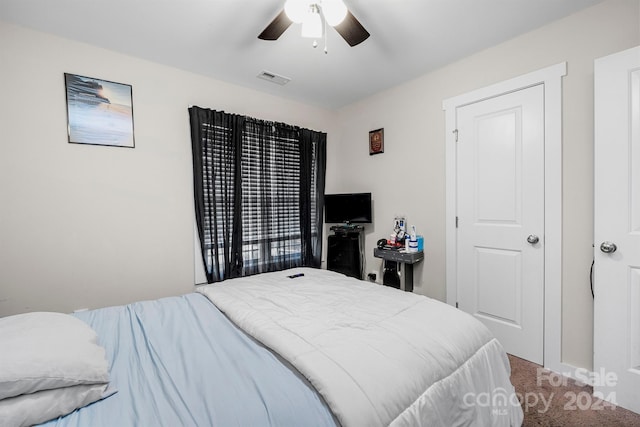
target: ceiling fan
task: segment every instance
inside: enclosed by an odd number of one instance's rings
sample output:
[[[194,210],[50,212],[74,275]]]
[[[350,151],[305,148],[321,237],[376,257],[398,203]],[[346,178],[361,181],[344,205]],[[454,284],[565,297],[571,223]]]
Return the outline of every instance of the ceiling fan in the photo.
[[[277,40],[292,23],[302,23],[302,37],[321,38],[323,33],[323,22],[335,28],[350,46],[355,46],[361,43],[369,37],[369,33],[347,8],[342,0],[286,0],[284,8],[262,32],[257,38],[264,40]]]

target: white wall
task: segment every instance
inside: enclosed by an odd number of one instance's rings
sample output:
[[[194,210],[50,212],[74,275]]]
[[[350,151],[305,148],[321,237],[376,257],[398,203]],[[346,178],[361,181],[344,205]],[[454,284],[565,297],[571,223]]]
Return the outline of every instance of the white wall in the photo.
[[[339,150],[330,154],[327,191],[373,191],[375,224],[369,227],[366,237],[367,271],[381,271],[382,262],[372,256],[375,241],[390,234],[394,214],[403,213],[425,238],[425,260],[415,270],[416,291],[445,301],[445,125],[442,100],[561,62],[568,61],[568,74],[563,81],[563,329],[563,362],[580,367],[592,368],[593,303],[589,285],[589,270],[592,258],[593,216],[593,59],[640,44],[640,9],[638,0],[610,0],[470,57],[410,82],[339,110],[343,136]],[[368,156],[368,131],[384,127],[385,139],[384,154]],[[429,55],[427,51],[415,55]]]
[[[335,142],[335,113],[238,87],[179,70],[0,22],[0,316],[35,310],[68,311],[85,307],[92,308],[185,293],[193,290],[194,274],[192,177],[188,106],[194,105],[280,121],[329,133],[328,145]],[[136,147],[132,149],[71,144],[67,143],[64,71],[132,85]]]

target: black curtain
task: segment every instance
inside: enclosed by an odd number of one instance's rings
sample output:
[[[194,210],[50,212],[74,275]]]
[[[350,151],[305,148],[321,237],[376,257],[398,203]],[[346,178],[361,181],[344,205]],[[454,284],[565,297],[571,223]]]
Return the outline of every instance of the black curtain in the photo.
[[[305,129],[300,130],[300,151],[301,157],[300,180],[300,212],[302,259],[304,265],[312,266],[317,268],[321,267],[323,214],[324,210],[324,198],[326,163],[326,134]]]
[[[245,117],[192,106],[189,110],[191,128],[192,150],[194,177],[194,194],[196,219],[202,256],[208,283],[242,275],[242,238],[241,215],[241,178],[242,138]]]
[[[195,107],[191,107],[190,111],[194,175],[194,194],[199,236],[208,283],[235,277],[302,266],[321,267],[323,208],[326,162],[326,134],[281,123],[271,122]]]

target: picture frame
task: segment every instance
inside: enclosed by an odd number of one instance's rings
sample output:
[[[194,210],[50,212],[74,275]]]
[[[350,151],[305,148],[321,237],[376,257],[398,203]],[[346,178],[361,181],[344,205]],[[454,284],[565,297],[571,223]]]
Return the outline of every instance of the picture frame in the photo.
[[[384,128],[373,130],[369,132],[369,154],[371,155],[380,154],[384,152]]]
[[[120,147],[135,148],[133,112],[132,89],[131,85],[68,73],[64,73],[67,108],[67,134],[69,143]]]

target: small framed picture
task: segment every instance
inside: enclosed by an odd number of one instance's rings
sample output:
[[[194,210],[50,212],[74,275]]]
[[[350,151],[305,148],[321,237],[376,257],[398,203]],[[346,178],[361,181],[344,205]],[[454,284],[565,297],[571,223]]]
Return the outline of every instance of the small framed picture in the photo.
[[[379,129],[375,130],[369,132],[369,155],[379,154],[384,152],[384,128]]]
[[[130,85],[72,74],[65,73],[66,98],[67,102],[67,118],[68,142],[71,143],[110,146],[134,148],[133,108],[132,103],[132,89]]]

